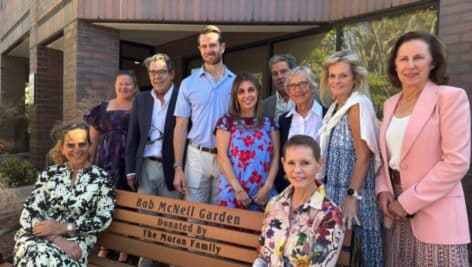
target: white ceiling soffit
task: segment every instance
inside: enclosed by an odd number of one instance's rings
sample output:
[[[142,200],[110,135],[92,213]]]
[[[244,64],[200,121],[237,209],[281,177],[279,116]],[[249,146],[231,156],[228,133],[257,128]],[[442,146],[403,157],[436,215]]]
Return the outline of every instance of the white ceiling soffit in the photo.
[[[202,24],[162,24],[140,23],[92,23],[101,26],[115,29],[120,31],[120,39],[123,40],[146,44],[153,46],[156,46],[180,39],[191,36],[201,31],[206,25]],[[280,32],[284,33],[296,32],[316,27],[315,25],[219,25],[219,26],[223,32]]]

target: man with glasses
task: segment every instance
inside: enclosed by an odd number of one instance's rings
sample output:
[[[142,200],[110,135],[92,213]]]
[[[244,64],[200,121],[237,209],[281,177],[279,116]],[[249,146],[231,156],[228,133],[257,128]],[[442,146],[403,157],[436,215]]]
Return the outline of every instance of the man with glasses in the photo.
[[[285,89],[286,80],[288,72],[297,66],[297,62],[295,57],[290,54],[282,54],[278,55],[271,57],[268,64],[271,73],[272,81],[272,86],[276,89],[274,94],[265,99],[262,104],[264,114],[271,116],[277,121],[281,114],[289,111],[294,105],[293,101],[289,97]]]
[[[135,190],[137,184],[137,192],[142,193],[175,198],[180,198],[179,193],[174,190],[173,183],[174,170],[173,166],[174,162],[174,153],[172,144],[173,140],[173,129],[175,125],[175,118],[173,115],[178,94],[178,89],[173,85],[174,73],[174,64],[166,54],[156,54],[145,59],[144,64],[147,69],[152,87],[152,90],[139,93],[135,97],[131,113],[127,141],[127,155],[126,160],[127,180],[130,187]]]
[[[139,93],[135,97],[131,112],[127,138],[126,161],[127,181],[130,188],[139,193],[162,196],[172,198],[181,198],[180,192],[175,191],[173,184],[174,169],[173,130],[175,126],[175,119],[173,115],[178,94],[178,89],[173,85],[174,73],[174,64],[167,54],[156,54],[145,59],[144,64],[148,72],[152,90]],[[159,265],[148,259],[140,258],[139,267]]]
[[[195,71],[188,77],[183,80],[180,87],[176,108],[174,114],[176,118],[176,125],[174,133],[175,167],[174,185],[176,190],[184,194],[186,200],[216,204],[217,198],[217,180],[220,174],[220,169],[217,162],[216,145],[214,131],[217,120],[227,112],[229,107],[231,87],[235,76],[223,63],[222,57],[225,50],[221,29],[211,25],[204,28],[198,37],[198,47],[204,64],[201,68]],[[186,150],[186,160],[185,169],[183,165],[184,153]],[[186,130],[191,120],[192,126],[189,132]]]

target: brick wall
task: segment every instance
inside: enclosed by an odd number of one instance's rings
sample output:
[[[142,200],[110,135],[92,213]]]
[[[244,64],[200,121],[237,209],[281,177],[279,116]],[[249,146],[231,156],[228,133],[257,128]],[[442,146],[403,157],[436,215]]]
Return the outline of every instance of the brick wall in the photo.
[[[0,95],[1,104],[14,105],[17,107],[19,114],[24,114],[25,110],[24,101],[24,93],[25,85],[28,80],[29,62],[28,58],[24,58],[4,55],[2,55],[1,64],[2,73],[1,78],[1,97]],[[13,120],[6,120],[3,117],[0,123],[1,127],[0,138],[8,142],[10,146],[11,152],[23,152],[27,150],[25,131],[25,122],[24,118],[17,118]]]
[[[63,72],[63,55],[62,51],[52,49],[44,47],[35,47],[30,50],[30,67],[31,71],[36,73],[35,92],[35,104],[32,106],[30,124],[31,133],[30,140],[30,145],[31,159],[37,168],[44,169],[46,162],[46,155],[48,151],[52,146],[52,141],[49,137],[49,133],[55,122],[62,119]]]
[[[63,114],[64,120],[72,120],[81,119],[84,112],[101,101],[114,97],[113,85],[115,76],[119,68],[119,34],[117,31],[95,26],[83,21],[75,21],[64,28],[64,107]]]
[[[463,88],[467,91],[470,102],[472,99],[472,12],[472,1],[468,0],[449,0],[440,2],[439,31],[439,36],[445,44],[447,48],[449,58],[447,59],[450,63],[448,67],[451,80],[449,84]],[[472,173],[470,168],[468,173],[462,181],[463,183],[468,211],[470,232],[472,232]],[[472,262],[472,246],[469,245],[469,261]]]

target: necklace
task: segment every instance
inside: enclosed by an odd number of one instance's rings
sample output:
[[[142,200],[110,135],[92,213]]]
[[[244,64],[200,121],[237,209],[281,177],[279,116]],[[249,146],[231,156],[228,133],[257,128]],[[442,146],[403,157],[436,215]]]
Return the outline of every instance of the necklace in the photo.
[[[300,200],[301,201],[295,201],[294,195],[292,195],[292,210],[293,210],[299,207],[308,201],[308,199],[310,199],[313,194],[317,189],[318,188],[315,184],[312,188],[305,192]]]

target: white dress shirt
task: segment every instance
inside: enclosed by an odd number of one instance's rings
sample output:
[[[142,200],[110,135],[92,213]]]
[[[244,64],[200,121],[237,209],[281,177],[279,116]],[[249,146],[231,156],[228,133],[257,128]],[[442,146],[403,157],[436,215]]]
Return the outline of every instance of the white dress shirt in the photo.
[[[294,106],[286,116],[289,117],[293,115],[291,125],[289,131],[288,138],[298,134],[310,136],[316,141],[319,142],[319,138],[318,131],[322,124],[323,110],[321,105],[314,99],[312,107],[305,118],[297,112],[295,106]]]
[[[174,89],[174,85],[173,84],[164,96],[164,104],[162,105],[156,94],[154,90],[152,90],[151,94],[154,100],[151,123],[144,151],[143,157],[148,157],[152,156],[157,157],[162,157],[162,142],[164,131],[165,122],[167,111],[172,93]]]

